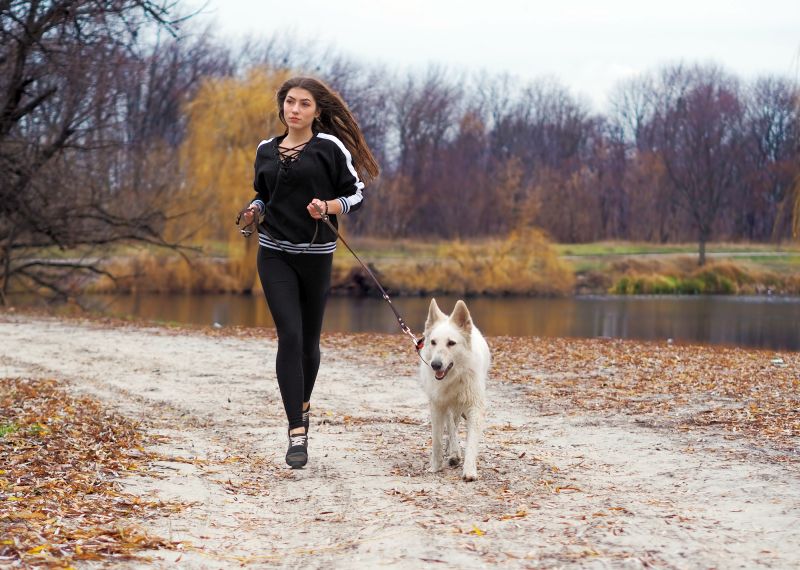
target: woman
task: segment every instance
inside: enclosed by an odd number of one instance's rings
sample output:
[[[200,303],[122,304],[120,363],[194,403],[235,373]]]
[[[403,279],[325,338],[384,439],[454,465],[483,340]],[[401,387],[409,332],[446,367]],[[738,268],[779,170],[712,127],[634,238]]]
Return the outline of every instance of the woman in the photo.
[[[258,217],[259,249],[257,265],[259,276],[278,334],[276,369],[279,387],[288,421],[289,446],[285,461],[294,469],[307,464],[310,400],[320,362],[319,343],[324,310],[330,287],[332,259],[336,244],[336,235],[321,219],[327,215],[334,226],[338,227],[337,216],[359,209],[363,203],[364,180],[369,182],[379,174],[379,168],[353,116],[340,96],[319,80],[306,77],[288,79],[278,90],[277,97],[279,119],[286,127],[285,134],[260,142],[256,153],[254,186],[257,196],[243,214],[244,225],[248,225]]]

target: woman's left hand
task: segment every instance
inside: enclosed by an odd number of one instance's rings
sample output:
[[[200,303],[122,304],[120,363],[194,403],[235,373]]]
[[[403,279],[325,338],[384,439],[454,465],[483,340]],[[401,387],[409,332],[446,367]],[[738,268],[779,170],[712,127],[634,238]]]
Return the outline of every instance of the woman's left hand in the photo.
[[[328,208],[327,203],[319,199],[315,198],[307,205],[307,210],[312,218],[317,219],[322,219],[323,215],[327,213]]]

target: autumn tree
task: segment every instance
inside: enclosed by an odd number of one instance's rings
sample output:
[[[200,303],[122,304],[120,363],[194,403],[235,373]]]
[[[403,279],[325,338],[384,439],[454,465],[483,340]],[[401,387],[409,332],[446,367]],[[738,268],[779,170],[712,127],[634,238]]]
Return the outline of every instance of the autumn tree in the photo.
[[[236,269],[241,289],[251,289],[255,279],[255,267],[251,255],[257,246],[257,239],[242,239],[234,226],[235,214],[253,198],[253,164],[258,143],[285,131],[277,117],[276,94],[279,87],[289,76],[287,71],[254,68],[241,78],[235,76],[212,78],[205,81],[194,98],[185,108],[188,122],[187,134],[181,148],[181,163],[185,178],[177,191],[179,200],[172,212],[174,220],[169,227],[169,235],[176,239],[187,240],[201,247],[213,249],[224,243],[230,259],[237,262]]]

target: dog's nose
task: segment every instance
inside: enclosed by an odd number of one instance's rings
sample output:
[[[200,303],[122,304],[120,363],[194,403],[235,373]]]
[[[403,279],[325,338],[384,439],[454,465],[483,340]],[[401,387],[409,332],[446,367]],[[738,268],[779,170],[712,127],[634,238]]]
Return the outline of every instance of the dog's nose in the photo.
[[[438,360],[432,360],[430,365],[433,370],[437,371],[441,370],[442,366],[442,361],[437,359]]]

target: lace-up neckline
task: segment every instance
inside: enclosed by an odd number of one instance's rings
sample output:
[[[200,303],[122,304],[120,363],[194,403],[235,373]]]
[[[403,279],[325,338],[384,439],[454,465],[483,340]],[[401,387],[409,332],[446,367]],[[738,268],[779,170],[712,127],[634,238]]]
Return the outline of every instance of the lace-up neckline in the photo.
[[[280,146],[280,142],[277,146],[280,160],[283,165],[289,165],[295,162],[308,145],[310,141],[307,141],[296,146],[287,148]]]

